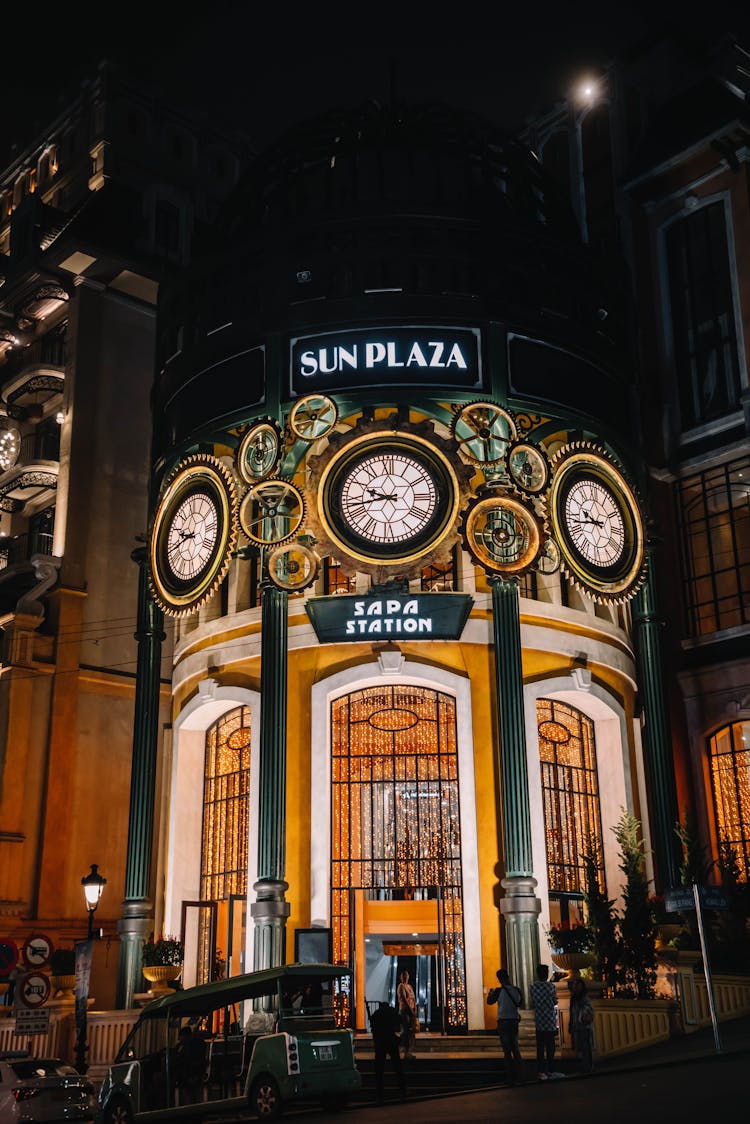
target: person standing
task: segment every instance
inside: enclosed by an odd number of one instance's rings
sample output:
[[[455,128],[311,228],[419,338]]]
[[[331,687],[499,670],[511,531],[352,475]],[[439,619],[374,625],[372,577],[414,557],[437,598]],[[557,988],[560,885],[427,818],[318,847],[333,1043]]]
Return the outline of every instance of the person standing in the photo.
[[[377,1103],[382,1105],[383,1099],[384,1075],[386,1059],[390,1057],[397,1079],[402,1100],[406,1099],[406,1083],[399,1050],[399,1038],[401,1031],[401,1022],[398,1012],[385,1001],[381,1001],[370,1017],[370,1025],[374,1047],[374,1065]]]
[[[499,986],[491,989],[487,996],[487,1003],[491,1005],[497,1004],[497,1026],[500,1043],[503,1051],[509,1083],[515,1085],[523,1083],[523,1062],[520,1051],[519,1042],[520,1006],[522,999],[521,991],[510,982],[509,974],[506,969],[500,969],[496,974]]]
[[[572,1042],[580,1061],[582,1072],[587,1073],[593,1072],[593,1054],[594,1014],[584,981],[578,976],[572,984],[569,1018],[569,1030]]]
[[[536,978],[530,986],[530,997],[535,1019],[537,1062],[537,1079],[548,1080],[554,1073],[553,1066],[556,1042],[557,1020],[557,996],[555,986],[548,978],[549,970],[546,964],[538,964],[536,971]]]
[[[414,1050],[416,1038],[416,1001],[414,989],[409,982],[409,971],[402,971],[400,975],[400,981],[397,988],[397,998],[402,1029],[401,1042],[404,1049],[404,1059],[413,1059],[415,1055]]]

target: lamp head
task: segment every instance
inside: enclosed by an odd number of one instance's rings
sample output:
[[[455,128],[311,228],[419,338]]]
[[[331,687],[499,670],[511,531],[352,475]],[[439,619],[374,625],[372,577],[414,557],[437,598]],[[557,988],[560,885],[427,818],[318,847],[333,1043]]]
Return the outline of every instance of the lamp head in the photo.
[[[92,864],[90,873],[81,879],[81,883],[84,889],[87,910],[92,913],[96,910],[104,887],[107,881],[104,877],[99,874],[97,864]]]

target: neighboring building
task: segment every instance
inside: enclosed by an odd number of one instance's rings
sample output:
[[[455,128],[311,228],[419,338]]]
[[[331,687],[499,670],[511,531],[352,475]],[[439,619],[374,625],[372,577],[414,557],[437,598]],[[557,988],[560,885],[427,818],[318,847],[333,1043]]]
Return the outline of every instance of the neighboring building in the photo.
[[[113,937],[124,891],[135,686],[138,570],[130,555],[147,532],[151,390],[153,379],[157,293],[162,277],[187,262],[194,234],[212,218],[249,157],[247,142],[168,106],[149,89],[105,63],[60,116],[0,172],[0,596],[3,636],[0,676],[0,933],[11,938],[37,930],[68,946],[87,924],[80,881],[95,861],[108,881],[97,919]],[[92,992],[105,1005],[115,997],[111,974],[96,979]],[[165,688],[164,721],[170,712]]]
[[[749,56],[730,36],[700,51],[677,36],[649,43],[590,82],[590,96],[582,90],[531,128],[529,136],[546,167],[567,183],[580,212],[584,207],[592,246],[627,258],[634,285],[638,347],[638,384],[654,534],[659,543],[659,614],[665,622],[663,647],[671,698],[670,713],[682,817],[705,847],[708,860],[718,859],[722,839],[734,848],[744,879],[750,875],[750,506],[750,398],[746,346],[750,327]]]

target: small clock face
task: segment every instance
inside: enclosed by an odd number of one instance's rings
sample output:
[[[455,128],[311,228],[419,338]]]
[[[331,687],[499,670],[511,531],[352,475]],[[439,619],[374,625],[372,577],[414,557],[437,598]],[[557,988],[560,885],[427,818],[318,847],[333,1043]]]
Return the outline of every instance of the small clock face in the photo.
[[[236,539],[235,494],[231,472],[217,459],[208,455],[197,455],[184,460],[167,482],[155,512],[149,551],[149,571],[152,590],[156,600],[167,614],[177,617],[193,611],[208,598],[223,578],[229,565],[230,552]]]
[[[507,467],[510,477],[520,489],[533,495],[537,494],[544,490],[549,480],[549,463],[543,452],[536,446],[527,441],[520,441],[511,445],[507,454]]]
[[[253,425],[243,437],[237,453],[237,466],[242,479],[251,484],[266,477],[273,472],[278,462],[281,450],[281,442],[280,431],[276,423],[269,419]]]
[[[581,556],[593,565],[606,568],[618,562],[625,549],[625,523],[623,513],[611,490],[603,483],[592,477],[584,477],[574,482],[568,491],[565,500],[565,520],[572,543]]]
[[[426,441],[415,436],[383,434],[350,442],[332,459],[322,477],[317,508],[329,537],[352,557],[386,564],[418,557],[430,551],[451,530],[458,503],[458,489],[455,474],[446,458]]]
[[[569,575],[587,593],[602,600],[621,600],[634,592],[642,580],[644,570],[645,540],[643,521],[635,495],[616,464],[594,447],[581,449],[577,446],[567,446],[555,456],[548,502],[554,533],[560,549],[562,562]]]
[[[178,506],[171,517],[167,533],[166,557],[173,575],[180,581],[187,581],[196,577],[210,561],[217,542],[219,512],[214,498],[206,492],[193,491]]]

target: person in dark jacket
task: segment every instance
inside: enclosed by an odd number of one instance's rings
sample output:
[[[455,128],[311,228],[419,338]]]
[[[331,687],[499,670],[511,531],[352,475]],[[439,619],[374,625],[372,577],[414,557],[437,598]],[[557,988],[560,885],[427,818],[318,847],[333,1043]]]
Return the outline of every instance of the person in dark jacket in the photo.
[[[385,1001],[381,1001],[376,1009],[370,1016],[370,1024],[374,1047],[374,1063],[377,1103],[382,1105],[383,1099],[384,1075],[386,1058],[390,1057],[397,1080],[402,1101],[406,1098],[406,1083],[400,1053],[401,1020],[397,1011]]]
[[[514,1086],[523,1082],[523,1064],[519,1044],[520,1007],[522,1000],[522,995],[519,989],[511,983],[506,969],[500,969],[496,974],[499,986],[490,990],[487,996],[488,1005],[498,1004],[497,1025],[500,1043],[503,1050],[509,1083]]]

